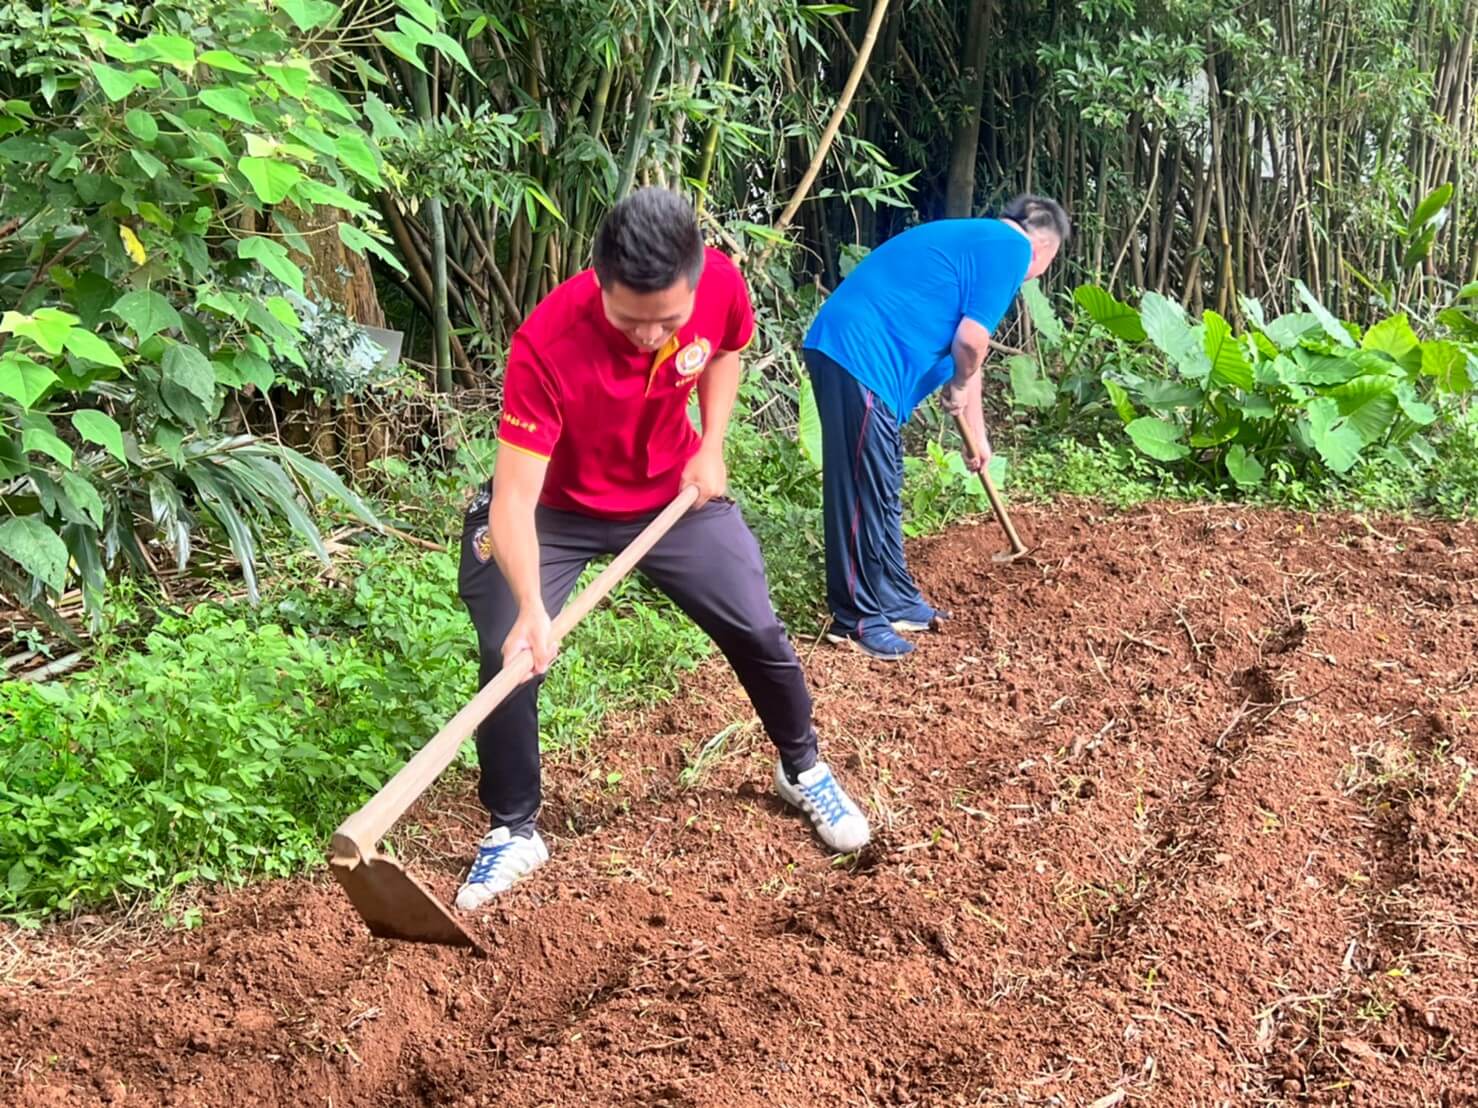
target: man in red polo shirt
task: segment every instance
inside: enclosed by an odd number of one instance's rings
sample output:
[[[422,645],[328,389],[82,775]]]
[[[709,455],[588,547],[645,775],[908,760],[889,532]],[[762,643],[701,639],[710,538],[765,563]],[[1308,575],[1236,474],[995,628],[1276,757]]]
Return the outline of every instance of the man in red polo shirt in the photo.
[[[779,755],[774,780],[782,799],[805,812],[831,850],[853,852],[869,841],[868,821],[818,756],[810,698],[797,657],[770,603],[762,556],[726,489],[723,443],[741,377],[739,353],[751,340],[755,324],[744,280],[728,257],[704,246],[691,206],[674,192],[645,188],[616,206],[597,232],[593,268],[560,285],[541,303],[513,337],[505,379],[499,455],[490,490],[469,509],[462,546],[459,592],[477,628],[483,684],[520,651],[529,650],[539,675],[552,661],[551,621],[591,559],[620,550],[686,485],[698,486],[700,500],[654,547],[638,568],[712,637],[736,671]],[[549,854],[535,826],[541,796],[536,678],[511,695],[478,729],[479,794],[492,822],[456,900],[460,909],[475,909],[542,865]],[[687,416],[688,399],[696,388],[702,420],[701,437]]]

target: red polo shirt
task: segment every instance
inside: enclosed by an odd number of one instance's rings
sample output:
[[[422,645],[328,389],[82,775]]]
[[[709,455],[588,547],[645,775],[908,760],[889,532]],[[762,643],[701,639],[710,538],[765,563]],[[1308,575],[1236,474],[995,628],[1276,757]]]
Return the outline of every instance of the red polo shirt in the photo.
[[[589,269],[557,287],[543,300],[513,336],[506,373],[499,439],[503,447],[527,452],[550,462],[540,501],[548,507],[611,519],[628,519],[658,510],[678,494],[681,472],[701,442],[687,414],[689,396],[712,356],[745,348],[754,334],[754,316],[743,277],[729,258],[710,247],[696,293],[693,317],[655,354],[637,347],[606,320],[595,273]]]

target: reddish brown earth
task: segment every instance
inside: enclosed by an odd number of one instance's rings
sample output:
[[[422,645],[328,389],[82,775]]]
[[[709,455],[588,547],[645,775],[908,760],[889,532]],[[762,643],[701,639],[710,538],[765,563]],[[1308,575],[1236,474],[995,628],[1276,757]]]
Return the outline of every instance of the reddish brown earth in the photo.
[[[0,935],[0,1103],[23,1105],[1076,1105],[1478,1105],[1478,689],[1478,528],[1167,507],[1105,517],[1089,506],[1021,513],[1035,556],[1007,567],[990,562],[1000,537],[987,526],[961,528],[912,551],[922,582],[959,617],[898,668],[804,642],[826,751],[873,816],[877,841],[859,860],[834,864],[767,791],[771,754],[725,669],[709,664],[671,705],[611,728],[582,761],[550,766],[545,824],[554,861],[474,925],[495,947],[491,959],[370,940],[336,887],[322,879],[274,883],[210,898],[200,930],[144,936],[91,921],[34,936]],[[450,898],[482,817],[461,783],[426,802],[402,845],[440,892]],[[735,723],[740,727],[694,780],[681,777],[704,742]]]

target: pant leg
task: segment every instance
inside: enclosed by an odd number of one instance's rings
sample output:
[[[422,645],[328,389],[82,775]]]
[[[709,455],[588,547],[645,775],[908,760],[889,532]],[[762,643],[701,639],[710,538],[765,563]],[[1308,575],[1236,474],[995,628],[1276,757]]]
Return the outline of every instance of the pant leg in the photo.
[[[895,417],[881,401],[835,361],[815,349],[803,351],[812,378],[823,434],[823,505],[828,605],[838,625],[856,634],[885,627],[896,596],[890,557],[902,548],[901,515],[901,434]]]
[[[904,543],[902,495],[905,475],[903,442],[901,433],[894,439],[888,464],[892,467],[891,494],[883,505],[876,541],[881,549],[884,569],[883,582],[879,588],[884,614],[891,621],[901,618],[926,603],[907,565]]]
[[[638,567],[712,638],[728,660],[790,771],[801,772],[816,764],[816,739],[812,726],[812,703],[798,658],[771,604],[763,560],[756,540],[732,500],[714,500],[681,518],[640,563]]]
[[[479,799],[488,810],[492,827],[507,826],[513,834],[531,833],[540,803],[541,789],[537,694],[543,678],[532,679],[515,690],[477,727],[476,742],[480,772]],[[502,669],[501,648],[518,614],[517,604],[486,543],[487,526],[485,513],[480,520],[471,516],[464,527],[459,574],[459,595],[468,609],[478,636],[480,687],[493,679]],[[603,550],[604,522],[540,508],[535,516],[540,546],[541,589],[546,609],[553,617],[563,606],[586,564]]]

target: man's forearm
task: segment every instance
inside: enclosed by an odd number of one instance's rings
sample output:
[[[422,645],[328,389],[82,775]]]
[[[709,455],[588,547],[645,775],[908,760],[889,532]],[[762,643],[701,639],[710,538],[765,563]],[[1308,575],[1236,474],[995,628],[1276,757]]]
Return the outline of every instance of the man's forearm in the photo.
[[[532,506],[500,500],[495,496],[489,510],[489,535],[492,541],[493,556],[521,610],[531,610],[543,604],[540,569],[540,549]]]
[[[958,387],[964,387],[968,381],[978,376],[988,353],[988,344],[977,345],[964,343],[957,337],[952,344],[951,352],[954,364],[954,384]]]
[[[702,374],[697,385],[703,430],[702,436],[704,447],[721,450],[736,400],[741,374],[740,355],[735,352],[727,352],[714,359]]]

